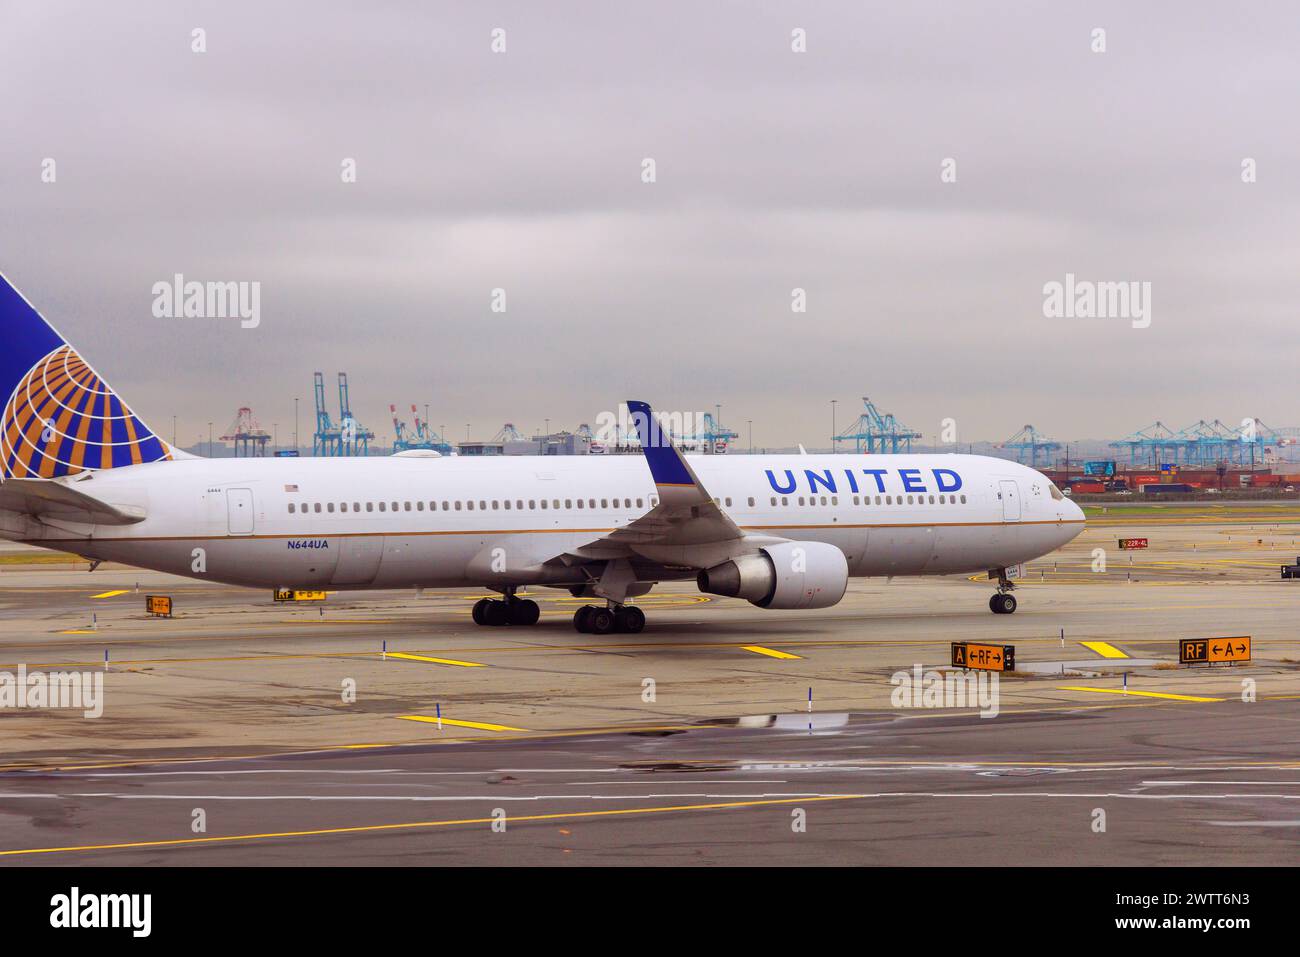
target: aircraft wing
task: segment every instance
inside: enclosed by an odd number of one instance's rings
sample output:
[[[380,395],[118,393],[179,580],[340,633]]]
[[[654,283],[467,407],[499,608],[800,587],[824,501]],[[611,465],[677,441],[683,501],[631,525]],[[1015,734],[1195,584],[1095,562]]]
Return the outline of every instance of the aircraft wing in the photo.
[[[56,480],[44,479],[10,478],[0,482],[0,509],[31,515],[35,518],[97,525],[124,525],[137,523],[145,518],[144,510],[131,507],[111,505]]]
[[[593,560],[638,557],[667,565],[708,568],[737,555],[756,551],[759,544],[782,539],[748,536],[720,509],[669,436],[662,430],[649,405],[639,401],[627,401],[658,495],[658,503],[645,515],[570,553],[569,560]]]

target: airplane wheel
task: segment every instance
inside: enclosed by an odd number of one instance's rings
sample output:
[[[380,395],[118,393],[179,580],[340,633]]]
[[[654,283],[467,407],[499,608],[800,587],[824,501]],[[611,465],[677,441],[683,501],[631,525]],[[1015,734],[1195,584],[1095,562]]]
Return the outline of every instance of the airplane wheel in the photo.
[[[511,602],[509,609],[509,619],[511,625],[529,626],[534,624],[538,621],[540,614],[540,608],[534,600],[524,599]]]
[[[481,626],[486,624],[484,615],[485,609],[492,599],[481,598],[472,606],[472,618],[475,624]]]
[[[592,606],[587,605],[581,607],[575,612],[574,619],[574,627],[579,632],[586,633],[590,631],[590,627],[589,623],[590,617],[590,613],[594,610]]]
[[[633,606],[625,606],[616,615],[616,630],[632,634],[640,633],[644,629],[646,621],[646,616],[640,608]]]
[[[1017,607],[1017,601],[1014,596],[1008,593],[997,593],[990,598],[990,610],[996,614],[1013,614]]]
[[[509,609],[505,602],[497,600],[490,600],[483,612],[484,625],[493,626],[506,625],[509,620]]]
[[[607,608],[593,607],[588,617],[588,628],[592,634],[603,635],[611,633],[615,626],[615,614]]]

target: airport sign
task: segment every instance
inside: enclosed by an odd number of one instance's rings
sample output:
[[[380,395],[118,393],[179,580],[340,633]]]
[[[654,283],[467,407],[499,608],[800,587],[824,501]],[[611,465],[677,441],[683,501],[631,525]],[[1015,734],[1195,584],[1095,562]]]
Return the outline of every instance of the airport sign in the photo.
[[[1142,538],[1120,538],[1118,541],[1118,549],[1123,550],[1144,549],[1148,548],[1148,539],[1144,537]]]
[[[1204,639],[1184,639],[1179,641],[1179,661],[1183,664],[1227,662],[1247,662],[1251,660],[1251,636],[1229,636]]]
[[[172,600],[170,596],[152,595],[146,595],[146,611],[149,615],[168,617],[172,617]]]
[[[951,642],[951,666],[955,668],[1002,672],[1015,670],[1015,650],[1013,645],[1002,645],[968,642]]]
[[[327,594],[324,590],[301,590],[286,588],[279,588],[274,591],[274,598],[275,602],[320,601],[326,600]]]

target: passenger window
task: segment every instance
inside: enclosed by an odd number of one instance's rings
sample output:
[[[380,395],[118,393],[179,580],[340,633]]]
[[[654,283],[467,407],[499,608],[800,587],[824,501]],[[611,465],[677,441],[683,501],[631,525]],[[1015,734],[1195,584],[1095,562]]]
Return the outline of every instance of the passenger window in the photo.
[[[528,509],[532,510],[536,509],[536,500],[529,500]],[[543,499],[543,508],[545,503]]]
[[[787,507],[788,507],[789,503],[788,497],[781,497],[781,505]]]
[[[516,500],[516,509],[521,511],[524,507],[523,500]],[[509,507],[509,503],[507,503],[507,507]]]
[[[580,509],[584,507],[584,505],[583,500],[579,499],[578,501],[577,499],[577,507]]]
[[[963,493],[960,497],[961,504],[965,504],[967,500],[967,496]]]
[[[454,503],[455,510],[462,510],[462,503],[460,500],[456,500]]]
[[[296,510],[295,503],[288,503],[288,511],[290,514],[294,514]]]
[[[907,504],[912,505],[910,504],[914,504],[914,499],[912,495],[908,495],[907,498]]]
[[[466,503],[467,510],[474,510],[475,506],[473,500],[468,500]]]
[[[500,506],[499,500],[492,500],[492,510],[499,510]]]
[[[547,500],[541,500],[540,506],[543,510],[547,509],[548,505]]]
[[[552,500],[552,505],[553,509],[558,509],[561,507],[560,500],[556,499],[557,500]]]
[[[487,504],[486,500],[479,500],[479,506],[480,510],[487,510]]]
[[[366,502],[366,512],[373,512],[374,508],[372,502]]]
[[[321,507],[320,503],[313,503],[313,510],[316,514],[321,512]]]
[[[416,511],[424,511],[424,503],[422,500],[416,502]]]
[[[589,507],[593,509],[596,507],[596,501],[593,497],[593,499],[588,500]]]
[[[732,505],[732,501],[730,497],[726,497],[728,498],[725,498],[725,503],[726,507],[731,507]]]
[[[377,504],[379,504],[379,511],[383,512],[386,511],[386,503],[381,501]]]
[[[749,497],[748,500],[748,504],[750,507],[754,507],[755,503],[755,498],[753,497]]]
[[[506,510],[510,510],[512,506],[511,500],[504,500],[504,507]]]
[[[601,504],[601,508],[603,509],[608,507],[608,500],[603,498],[600,500]]]
[[[406,501],[404,504],[404,510],[408,512],[412,510],[412,505],[410,501]]]
[[[797,501],[799,506],[803,506],[804,504],[804,497],[800,496]]]
[[[329,502],[331,503],[327,503],[326,510],[329,513],[333,513],[335,510],[335,506],[333,502]]]
[[[354,502],[352,508],[353,512],[359,512],[361,509],[359,502]]]
[[[885,504],[888,505],[892,504],[892,496],[886,494],[885,499]]]
[[[636,498],[636,506],[638,509],[643,507],[643,498]]]

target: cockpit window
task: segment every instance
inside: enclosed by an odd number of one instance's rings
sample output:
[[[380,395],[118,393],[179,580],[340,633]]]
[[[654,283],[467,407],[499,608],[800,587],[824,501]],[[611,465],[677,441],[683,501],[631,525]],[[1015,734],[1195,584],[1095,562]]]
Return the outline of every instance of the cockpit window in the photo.
[[[1049,482],[1049,492],[1053,500],[1063,500],[1064,496],[1055,484]]]

